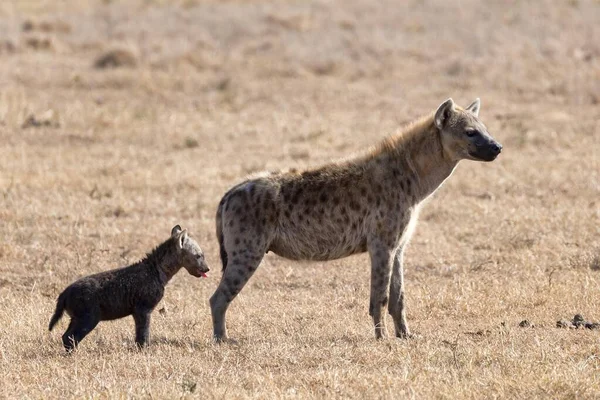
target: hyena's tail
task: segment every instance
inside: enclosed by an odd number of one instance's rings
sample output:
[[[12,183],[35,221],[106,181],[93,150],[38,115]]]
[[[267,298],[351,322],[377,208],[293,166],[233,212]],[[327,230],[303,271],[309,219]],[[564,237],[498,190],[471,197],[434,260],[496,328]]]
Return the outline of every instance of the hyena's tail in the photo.
[[[55,312],[51,319],[49,323],[49,331],[53,331],[52,330],[55,325],[60,319],[62,316],[64,312],[66,300],[66,295],[64,291],[58,298]]]
[[[226,251],[224,247],[224,239],[222,223],[222,213],[224,205],[226,201],[226,197],[225,195],[219,204],[217,211],[216,218],[216,232],[219,244],[221,261],[222,261],[222,270],[226,269],[228,261],[228,256]]]

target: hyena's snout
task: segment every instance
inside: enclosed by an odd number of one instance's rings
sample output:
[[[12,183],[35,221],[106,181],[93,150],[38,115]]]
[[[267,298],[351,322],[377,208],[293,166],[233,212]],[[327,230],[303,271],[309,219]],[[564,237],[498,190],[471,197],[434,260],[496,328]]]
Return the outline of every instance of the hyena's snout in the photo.
[[[488,138],[476,144],[476,154],[473,154],[482,161],[494,161],[501,152],[503,147],[500,143],[495,140],[491,138]]]
[[[202,277],[206,278],[208,276],[206,275],[210,270],[210,269],[207,263],[203,260],[202,260],[192,267],[188,268],[187,269],[189,273],[193,276],[198,277]]]
[[[201,275],[201,276],[205,276],[206,273],[210,271],[208,264],[207,265],[205,261],[199,268]]]
[[[494,159],[501,153],[502,149],[502,145],[498,142],[494,140],[493,139],[489,145],[489,150],[488,148],[489,153],[493,158],[491,159]]]

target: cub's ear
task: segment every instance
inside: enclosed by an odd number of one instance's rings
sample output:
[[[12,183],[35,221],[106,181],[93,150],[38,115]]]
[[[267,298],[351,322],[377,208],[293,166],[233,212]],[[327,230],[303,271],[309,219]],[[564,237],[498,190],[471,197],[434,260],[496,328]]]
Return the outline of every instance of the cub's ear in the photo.
[[[449,98],[440,105],[437,110],[435,114],[434,120],[435,124],[438,129],[443,129],[451,116],[455,109],[453,99]]]
[[[171,236],[175,236],[179,234],[182,230],[183,229],[179,226],[181,225],[177,225],[173,227],[171,232]]]
[[[176,239],[177,239],[177,246],[180,250],[181,249],[185,246],[184,245],[188,238],[187,230],[184,230],[180,232]]]
[[[480,109],[481,103],[479,98],[476,98],[466,109],[466,110],[471,112],[476,116],[478,117]]]

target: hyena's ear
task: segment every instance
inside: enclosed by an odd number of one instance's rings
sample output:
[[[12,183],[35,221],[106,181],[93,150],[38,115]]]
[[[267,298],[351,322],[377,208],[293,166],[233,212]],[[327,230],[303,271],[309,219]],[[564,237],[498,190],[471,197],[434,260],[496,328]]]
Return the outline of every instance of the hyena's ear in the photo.
[[[471,112],[476,116],[478,117],[480,109],[481,103],[479,98],[476,98],[466,109],[466,110]]]
[[[182,232],[182,227],[181,229],[180,225],[177,225],[173,227],[171,232],[171,236],[175,236]]]
[[[454,110],[454,104],[453,99],[449,98],[439,106],[435,114],[434,120],[435,124],[438,129],[443,129],[451,115]]]
[[[184,247],[185,242],[186,242],[188,237],[187,232],[187,230],[184,230],[180,232],[178,237],[177,238],[177,246],[180,250],[181,249]]]

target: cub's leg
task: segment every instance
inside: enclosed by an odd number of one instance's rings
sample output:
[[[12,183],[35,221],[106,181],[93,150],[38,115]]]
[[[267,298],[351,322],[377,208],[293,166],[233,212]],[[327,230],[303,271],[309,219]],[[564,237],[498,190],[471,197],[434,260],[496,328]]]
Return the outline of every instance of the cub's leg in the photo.
[[[74,325],[75,327],[74,319],[72,318],[69,323],[68,327],[64,334],[62,336],[62,340],[65,350],[70,351],[74,348],[74,344],[72,339],[73,331]]]
[[[147,346],[149,337],[150,318],[151,314],[151,310],[136,310],[133,315],[134,320],[135,324],[135,333],[136,331],[135,339],[136,345],[141,348]]]
[[[71,331],[70,335],[66,336],[70,341],[69,346],[65,345],[65,347],[69,352],[80,343],[97,325],[99,321],[98,317],[92,314],[88,314],[80,318],[73,318],[71,322],[73,326],[70,325],[67,332]],[[63,344],[65,344],[65,339],[63,335]]]

